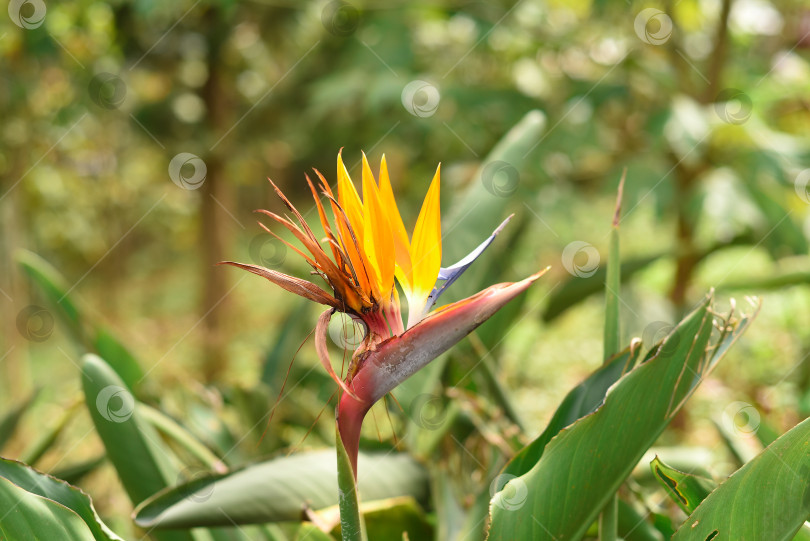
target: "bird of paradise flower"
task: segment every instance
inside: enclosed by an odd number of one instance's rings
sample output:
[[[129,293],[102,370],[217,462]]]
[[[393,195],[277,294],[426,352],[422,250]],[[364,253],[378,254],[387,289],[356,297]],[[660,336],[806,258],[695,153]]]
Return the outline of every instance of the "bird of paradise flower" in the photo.
[[[337,198],[324,177],[316,170],[320,190],[332,212],[333,222],[329,220],[317,189],[307,174],[306,179],[314,199],[325,238],[318,239],[301,214],[271,180],[274,190],[298,222],[266,210],[257,210],[285,227],[303,246],[308,254],[280,237],[260,222],[261,227],[302,256],[332,289],[332,294],[311,282],[259,266],[233,262],[224,262],[263,277],[286,290],[329,307],[319,318],[315,331],[316,350],[323,366],[342,390],[337,410],[338,431],[356,476],[361,424],[366,414],[375,403],[410,376],[461,340],[511,300],[524,291],[548,269],[539,272],[519,282],[496,284],[466,299],[432,310],[440,295],[484,252],[511,217],[507,218],[496,230],[467,256],[450,267],[441,267],[442,243],[440,216],[440,165],[436,171],[409,239],[395,200],[384,155],[381,161],[377,182],[364,153],[362,159],[362,199],[355,188],[339,152],[337,159]],[[353,354],[344,378],[337,377],[329,357],[326,337],[330,318],[337,310],[364,324],[365,336]],[[402,307],[395,281],[408,301],[407,325],[403,324]]]

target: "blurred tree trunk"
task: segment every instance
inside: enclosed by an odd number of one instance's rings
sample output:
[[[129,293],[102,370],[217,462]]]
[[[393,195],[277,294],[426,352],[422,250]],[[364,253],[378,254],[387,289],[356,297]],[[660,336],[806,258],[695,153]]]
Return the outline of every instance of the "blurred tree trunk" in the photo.
[[[8,169],[0,178],[0,197],[4,197],[0,205],[0,253],[4,254],[0,268],[0,306],[4,307],[2,318],[4,332],[0,352],[2,371],[0,390],[0,397],[9,401],[0,400],[0,406],[19,402],[32,388],[32,371],[24,364],[28,362],[26,340],[20,332],[16,320],[21,310],[32,302],[13,257],[14,251],[21,247],[35,248],[27,234],[26,220],[28,216],[27,207],[22,199],[29,149],[26,144],[12,143],[3,148],[8,157]],[[26,100],[9,92],[3,105],[3,119],[12,117],[11,112],[31,119]],[[7,57],[7,62],[2,64],[2,69],[23,77],[31,75],[31,65],[21,53]]]
[[[670,298],[676,310],[677,317],[685,316],[688,288],[691,282],[693,273],[698,261],[697,249],[694,243],[694,225],[695,214],[689,212],[689,205],[696,179],[696,174],[678,162],[675,166],[675,201],[677,209],[676,228],[676,238],[677,256],[675,276],[670,294]]]
[[[22,366],[25,341],[18,330],[16,319],[21,310],[29,303],[25,301],[17,268],[12,258],[13,251],[20,246],[31,246],[20,237],[22,228],[19,223],[20,217],[16,210],[22,208],[19,200],[19,185],[13,188],[14,182],[23,174],[24,152],[10,152],[12,164],[6,177],[7,182],[0,183],[0,196],[5,196],[0,211],[0,253],[7,254],[0,265],[0,306],[6,307],[2,311],[4,334],[0,351],[0,364],[3,368],[2,385],[0,389],[0,396],[5,397],[9,402],[0,401],[0,406],[7,406],[11,403],[17,403],[27,392],[31,385]]]
[[[670,292],[670,299],[679,317],[683,317],[688,310],[687,299],[688,289],[692,281],[693,275],[700,258],[695,241],[695,215],[689,208],[699,176],[713,165],[705,153],[696,167],[688,167],[683,163],[683,159],[674,153],[669,154],[675,171],[676,237],[677,257],[675,274]],[[707,84],[702,92],[695,91],[688,81],[685,55],[679,52],[682,62],[673,56],[676,67],[681,75],[680,82],[682,90],[693,97],[696,101],[706,104],[715,101],[722,84],[723,69],[727,58],[728,24],[732,4],[732,0],[723,0],[714,36],[713,48],[708,63],[708,79],[704,78]],[[681,48],[680,44],[674,39],[671,51]],[[668,13],[673,16],[673,6],[668,2]]]
[[[732,4],[732,0],[723,0],[720,14],[715,32],[715,38],[712,53],[709,62],[709,82],[703,97],[703,103],[710,103],[715,101],[721,89],[722,75],[723,70],[726,60],[726,55],[728,40],[728,25]]]
[[[230,198],[224,177],[226,166],[225,160],[227,144],[224,140],[204,158],[207,168],[207,176],[203,187],[199,239],[201,245],[203,272],[202,312],[204,357],[203,362],[203,371],[206,382],[216,381],[227,368],[227,360],[222,326],[228,305],[226,301],[227,291],[226,275],[216,263],[225,259],[226,232],[221,205],[228,209]],[[210,136],[208,141],[215,141],[230,128],[228,104],[223,79],[221,53],[228,29],[226,18],[219,8],[212,7],[206,15],[207,34],[210,38],[207,61],[209,77],[202,90],[202,95],[207,111],[207,131]]]

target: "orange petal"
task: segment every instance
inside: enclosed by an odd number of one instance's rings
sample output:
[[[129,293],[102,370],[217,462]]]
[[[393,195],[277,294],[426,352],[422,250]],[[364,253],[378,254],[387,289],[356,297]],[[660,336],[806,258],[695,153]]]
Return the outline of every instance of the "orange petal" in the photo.
[[[328,237],[328,241],[332,247],[333,253],[340,256],[336,261],[340,268],[352,273],[355,277],[355,283],[359,284],[352,262],[342,242],[340,230],[340,224],[336,219],[336,224],[338,225],[337,234],[330,230],[330,234]],[[322,192],[330,201],[332,205],[333,215],[337,212],[336,207],[332,202],[334,201],[334,195],[328,183],[322,174],[315,168],[315,172],[321,183]],[[319,213],[323,212],[321,219],[324,223],[329,223],[322,205],[320,203],[319,198],[317,198],[319,205]]]
[[[317,262],[298,248],[275,233],[262,223],[261,222],[257,222],[260,227],[266,232],[281,242],[304,258],[313,268],[318,268]]]
[[[395,260],[393,237],[388,219],[381,202],[378,188],[364,153],[362,181],[364,207],[364,233],[366,254],[375,269],[382,301],[386,303],[390,302],[390,296],[393,288]]]
[[[368,296],[371,292],[371,279],[369,265],[365,257],[363,249],[359,243],[358,238],[344,211],[338,203],[332,196],[327,195],[330,201],[332,207],[333,213],[338,229],[338,234],[341,246],[344,252],[348,255],[352,274],[356,281],[359,288]]]
[[[440,165],[435,174],[423,204],[413,232],[410,249],[412,268],[412,295],[415,300],[425,300],[434,286],[440,270],[442,250],[441,239],[440,208]]]
[[[363,209],[359,197],[342,160],[340,152],[337,159],[338,167],[338,201],[331,200],[333,213],[343,248],[349,257],[358,279],[358,284],[366,293],[371,294],[371,281],[369,265],[365,257],[363,247]],[[329,190],[327,194],[329,196],[332,190]]]
[[[273,270],[258,266],[226,261],[217,264],[225,264],[234,266],[243,269],[267,279],[277,285],[288,291],[310,300],[336,308],[342,308],[341,303],[337,301],[334,297],[310,282],[281,273]]]
[[[277,195],[287,207],[296,217],[300,225],[301,229],[312,241],[317,242],[317,239],[309,227],[304,218],[272,180],[268,178]]]
[[[336,265],[323,250],[318,242],[304,232],[290,221],[272,212],[262,209],[255,211],[273,219],[289,230],[310,252],[315,260],[314,265],[308,257],[307,261],[318,270],[330,273],[334,272],[338,272]],[[270,232],[269,228],[265,228],[266,231]]]
[[[393,237],[397,277],[403,287],[407,290],[412,289],[412,274],[409,238],[395,200],[388,172],[386,160],[384,154],[380,164],[379,183],[380,201],[388,218]]]
[[[333,262],[323,250],[318,242],[306,234],[290,221],[267,210],[259,210],[255,212],[267,215],[288,229],[308,250],[312,255],[314,262],[309,258],[304,256],[311,265],[319,272],[323,274],[342,299],[353,309],[357,311],[362,308],[355,286],[350,282],[349,277],[339,269],[335,262]],[[303,255],[301,251],[295,249],[298,253]],[[269,228],[264,230],[270,232]],[[371,304],[366,301],[366,305]]]
[[[332,241],[336,241],[334,234],[332,232],[331,227],[322,204],[318,193],[308,175],[305,175],[310,190],[315,201],[321,223],[327,238]],[[336,263],[340,264],[345,255],[340,252],[339,247],[336,242],[332,243],[330,241],[330,246]]]
[[[361,246],[363,246],[363,205],[345,166],[340,153],[339,152],[337,160],[338,192],[338,202],[345,212]]]

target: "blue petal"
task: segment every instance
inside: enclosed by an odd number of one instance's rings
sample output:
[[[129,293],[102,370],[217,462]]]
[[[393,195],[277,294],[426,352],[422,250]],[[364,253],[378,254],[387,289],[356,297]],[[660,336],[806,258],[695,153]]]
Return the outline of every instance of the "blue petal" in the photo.
[[[444,282],[439,288],[438,284],[432,291],[428,297],[424,312],[428,312],[436,302],[441,294],[448,287],[466,271],[471,265],[486,249],[511,219],[515,215],[511,215],[499,225],[489,237],[465,257],[456,263],[439,271],[438,280]]]

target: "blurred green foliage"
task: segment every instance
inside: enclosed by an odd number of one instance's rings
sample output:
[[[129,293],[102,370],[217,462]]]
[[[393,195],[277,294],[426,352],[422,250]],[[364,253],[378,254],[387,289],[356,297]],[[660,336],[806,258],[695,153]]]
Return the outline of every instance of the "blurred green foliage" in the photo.
[[[54,439],[36,465],[47,471],[73,471],[114,532],[132,533],[128,499],[109,464],[98,459],[102,448],[85,411],[63,424],[60,419],[81,389],[79,353],[105,350],[130,371],[123,378],[141,400],[158,406],[231,466],[285,449],[332,444],[331,380],[319,370],[311,344],[301,347],[282,391],[290,360],[315,322],[316,311],[269,284],[213,265],[224,258],[259,263],[303,277],[309,272],[304,262],[262,233],[250,212],[256,208],[281,209],[265,177],[271,177],[302,210],[312,208],[303,174],[317,167],[332,182],[339,147],[357,177],[361,149],[376,163],[385,152],[406,223],[412,223],[435,166],[441,161],[446,254],[463,254],[483,239],[464,234],[472,226],[489,232],[512,211],[517,216],[491,249],[497,256],[469,271],[491,282],[515,280],[550,264],[554,269],[516,310],[494,320],[410,387],[404,413],[392,401],[374,410],[363,446],[387,448],[413,423],[447,422],[452,428],[418,445],[453,482],[435,489],[433,506],[458,520],[437,525],[445,539],[480,529],[481,494],[508,456],[541,432],[568,390],[601,363],[602,289],[616,186],[627,167],[622,221],[622,344],[639,335],[649,347],[714,286],[720,296],[763,294],[763,311],[751,331],[661,438],[660,445],[701,445],[715,450],[718,477],[735,470],[740,455],[712,423],[737,401],[754,405],[765,427],[781,434],[810,412],[810,258],[810,103],[810,9],[793,1],[739,0],[659,2],[552,1],[395,3],[282,1],[81,1],[20,4],[0,19],[0,293],[4,322],[0,343],[0,413],[4,456],[19,458],[49,429]],[[484,160],[503,137],[533,109],[541,127],[525,149]],[[34,252],[58,269],[65,279],[50,293],[11,257],[19,248]],[[183,152],[199,157],[206,171],[200,186],[188,185],[202,171],[200,162],[173,159]],[[748,439],[738,444],[759,451],[761,443]],[[66,327],[59,317],[83,316]],[[678,516],[676,506],[655,512]],[[566,246],[584,242],[567,258]]]

